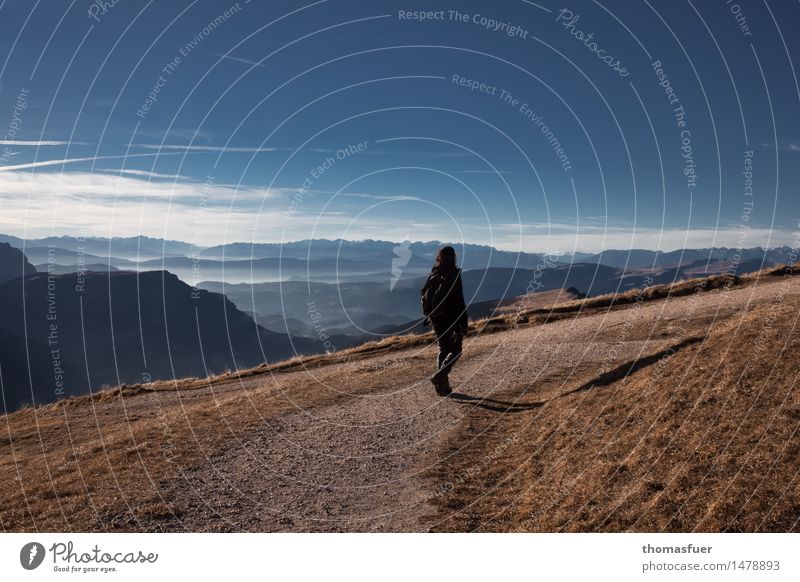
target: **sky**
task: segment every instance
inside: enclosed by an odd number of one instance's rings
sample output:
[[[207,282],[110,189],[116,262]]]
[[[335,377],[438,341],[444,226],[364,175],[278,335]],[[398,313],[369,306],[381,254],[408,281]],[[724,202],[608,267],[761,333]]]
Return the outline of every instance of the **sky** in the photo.
[[[796,244],[800,225],[800,90],[795,65],[800,63],[800,3],[772,1],[607,0],[558,3],[548,0],[396,2],[377,1],[159,2],[63,0],[1,3],[0,11],[0,232],[23,237],[148,235],[208,246],[233,242],[275,242],[315,238],[430,240],[489,244],[501,249],[562,253],[618,248],[746,247]]]

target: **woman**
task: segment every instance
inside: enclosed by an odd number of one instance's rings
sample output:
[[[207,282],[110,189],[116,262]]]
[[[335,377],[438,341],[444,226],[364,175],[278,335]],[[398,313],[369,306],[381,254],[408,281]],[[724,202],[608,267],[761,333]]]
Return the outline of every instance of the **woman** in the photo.
[[[448,377],[449,373],[462,351],[462,340],[468,329],[468,320],[462,285],[461,271],[456,264],[456,253],[452,246],[445,246],[439,250],[433,268],[421,291],[421,300],[425,318],[424,325],[431,323],[438,342],[439,349],[437,370],[431,378],[438,395],[447,396],[452,392]]]

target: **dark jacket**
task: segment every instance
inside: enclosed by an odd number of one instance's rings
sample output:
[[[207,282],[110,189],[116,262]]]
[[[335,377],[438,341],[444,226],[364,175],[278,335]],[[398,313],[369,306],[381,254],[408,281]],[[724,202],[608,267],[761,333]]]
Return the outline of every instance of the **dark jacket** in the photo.
[[[439,282],[439,277],[443,278],[446,291],[445,297],[433,310],[428,316],[435,328],[450,328],[466,332],[468,325],[468,320],[461,275],[461,269],[446,271],[434,267],[421,290],[421,296],[424,298],[426,292]]]

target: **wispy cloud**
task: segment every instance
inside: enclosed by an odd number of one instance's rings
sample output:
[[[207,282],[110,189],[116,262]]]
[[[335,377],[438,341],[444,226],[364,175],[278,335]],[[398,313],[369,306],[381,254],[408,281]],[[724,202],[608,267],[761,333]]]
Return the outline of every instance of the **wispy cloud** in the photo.
[[[103,172],[11,172],[0,175],[0,200],[4,201],[4,212],[8,209],[8,205],[15,197],[24,201],[26,195],[33,201],[43,200],[51,205],[55,200],[74,199],[86,204],[112,206],[121,201],[142,204],[162,202],[180,206],[205,206],[218,208],[228,206],[233,202],[245,203],[250,209],[267,198],[274,198],[295,191],[278,188],[271,189],[187,180],[175,181],[175,175],[136,170],[112,170],[115,174]],[[152,177],[171,178],[172,182],[150,181]]]
[[[364,193],[343,193],[342,197],[352,197],[369,199],[380,200],[405,201],[419,201],[423,199],[415,196],[401,195],[379,195]]]
[[[213,53],[209,53],[221,60],[227,60],[249,65],[254,66],[265,68],[269,68],[265,63],[251,60],[246,58],[238,57],[229,54]]]
[[[140,173],[135,171],[116,175],[93,172],[0,172],[0,231],[13,234],[59,232],[92,236],[107,236],[110,228],[122,237],[139,233],[157,237],[159,231],[188,241],[198,236],[202,242],[219,240],[226,224],[231,226],[232,232],[239,233],[246,228],[264,227],[270,233],[285,223],[290,198],[297,190],[257,188],[184,180],[176,181],[150,180],[149,172]],[[335,217],[336,222],[343,222],[347,218]],[[304,220],[298,211],[297,222]]]
[[[164,155],[170,155],[170,151],[158,154],[152,153],[147,153],[107,156],[100,156],[76,158],[71,158],[52,160],[46,160],[12,165],[0,166],[0,172],[11,172],[20,170],[70,164],[115,159],[123,159],[136,157],[140,157]]]
[[[187,180],[191,179],[190,177],[178,174],[168,174],[151,171],[134,169],[119,169],[105,168],[103,169],[97,169],[94,171],[115,174],[119,174],[146,178],[151,179]]]
[[[429,151],[421,150],[417,151],[407,150],[389,150],[371,149],[364,152],[365,154],[376,155],[394,155],[433,158],[465,158],[474,157],[469,152],[461,151],[443,152],[445,151]],[[386,140],[376,140],[376,143],[381,143]]]
[[[297,188],[269,188],[202,182],[190,179],[177,181],[151,180],[148,172],[134,170],[120,174],[116,173],[73,171],[4,172],[0,177],[0,232],[22,236],[47,236],[53,233],[92,236],[128,236],[143,235],[179,239],[205,246],[235,240],[280,240],[284,229],[287,233],[286,240],[345,233],[352,220],[352,214],[332,209],[324,212],[308,197],[299,208],[291,205]]]
[[[800,142],[796,141],[779,141],[777,144],[777,148],[779,151],[783,151],[800,152]],[[758,146],[765,149],[776,149],[776,145],[774,141],[770,143],[762,143]]]
[[[84,146],[89,144],[85,142],[53,140],[22,140],[0,139],[0,145],[25,146],[58,146],[71,145],[78,146],[76,145]]]
[[[168,129],[164,128],[139,128],[138,135],[142,138],[150,138],[160,141],[165,141],[169,138],[175,138],[180,141],[212,143],[214,131],[206,129],[190,128],[181,128],[173,127]]]
[[[173,150],[185,152],[193,151],[208,152],[261,152],[284,151],[291,151],[291,148],[265,147],[249,147],[227,146],[194,145],[160,144],[131,144],[131,147],[154,150]]]

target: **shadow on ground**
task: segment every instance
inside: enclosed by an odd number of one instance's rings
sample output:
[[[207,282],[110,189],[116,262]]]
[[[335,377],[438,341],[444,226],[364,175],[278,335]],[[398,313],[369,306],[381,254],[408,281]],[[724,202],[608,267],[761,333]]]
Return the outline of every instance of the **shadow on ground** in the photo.
[[[491,411],[500,412],[520,412],[529,411],[540,407],[544,405],[545,401],[525,403],[526,402],[511,402],[488,398],[475,397],[460,393],[454,392],[448,397],[460,404],[465,404]]]

